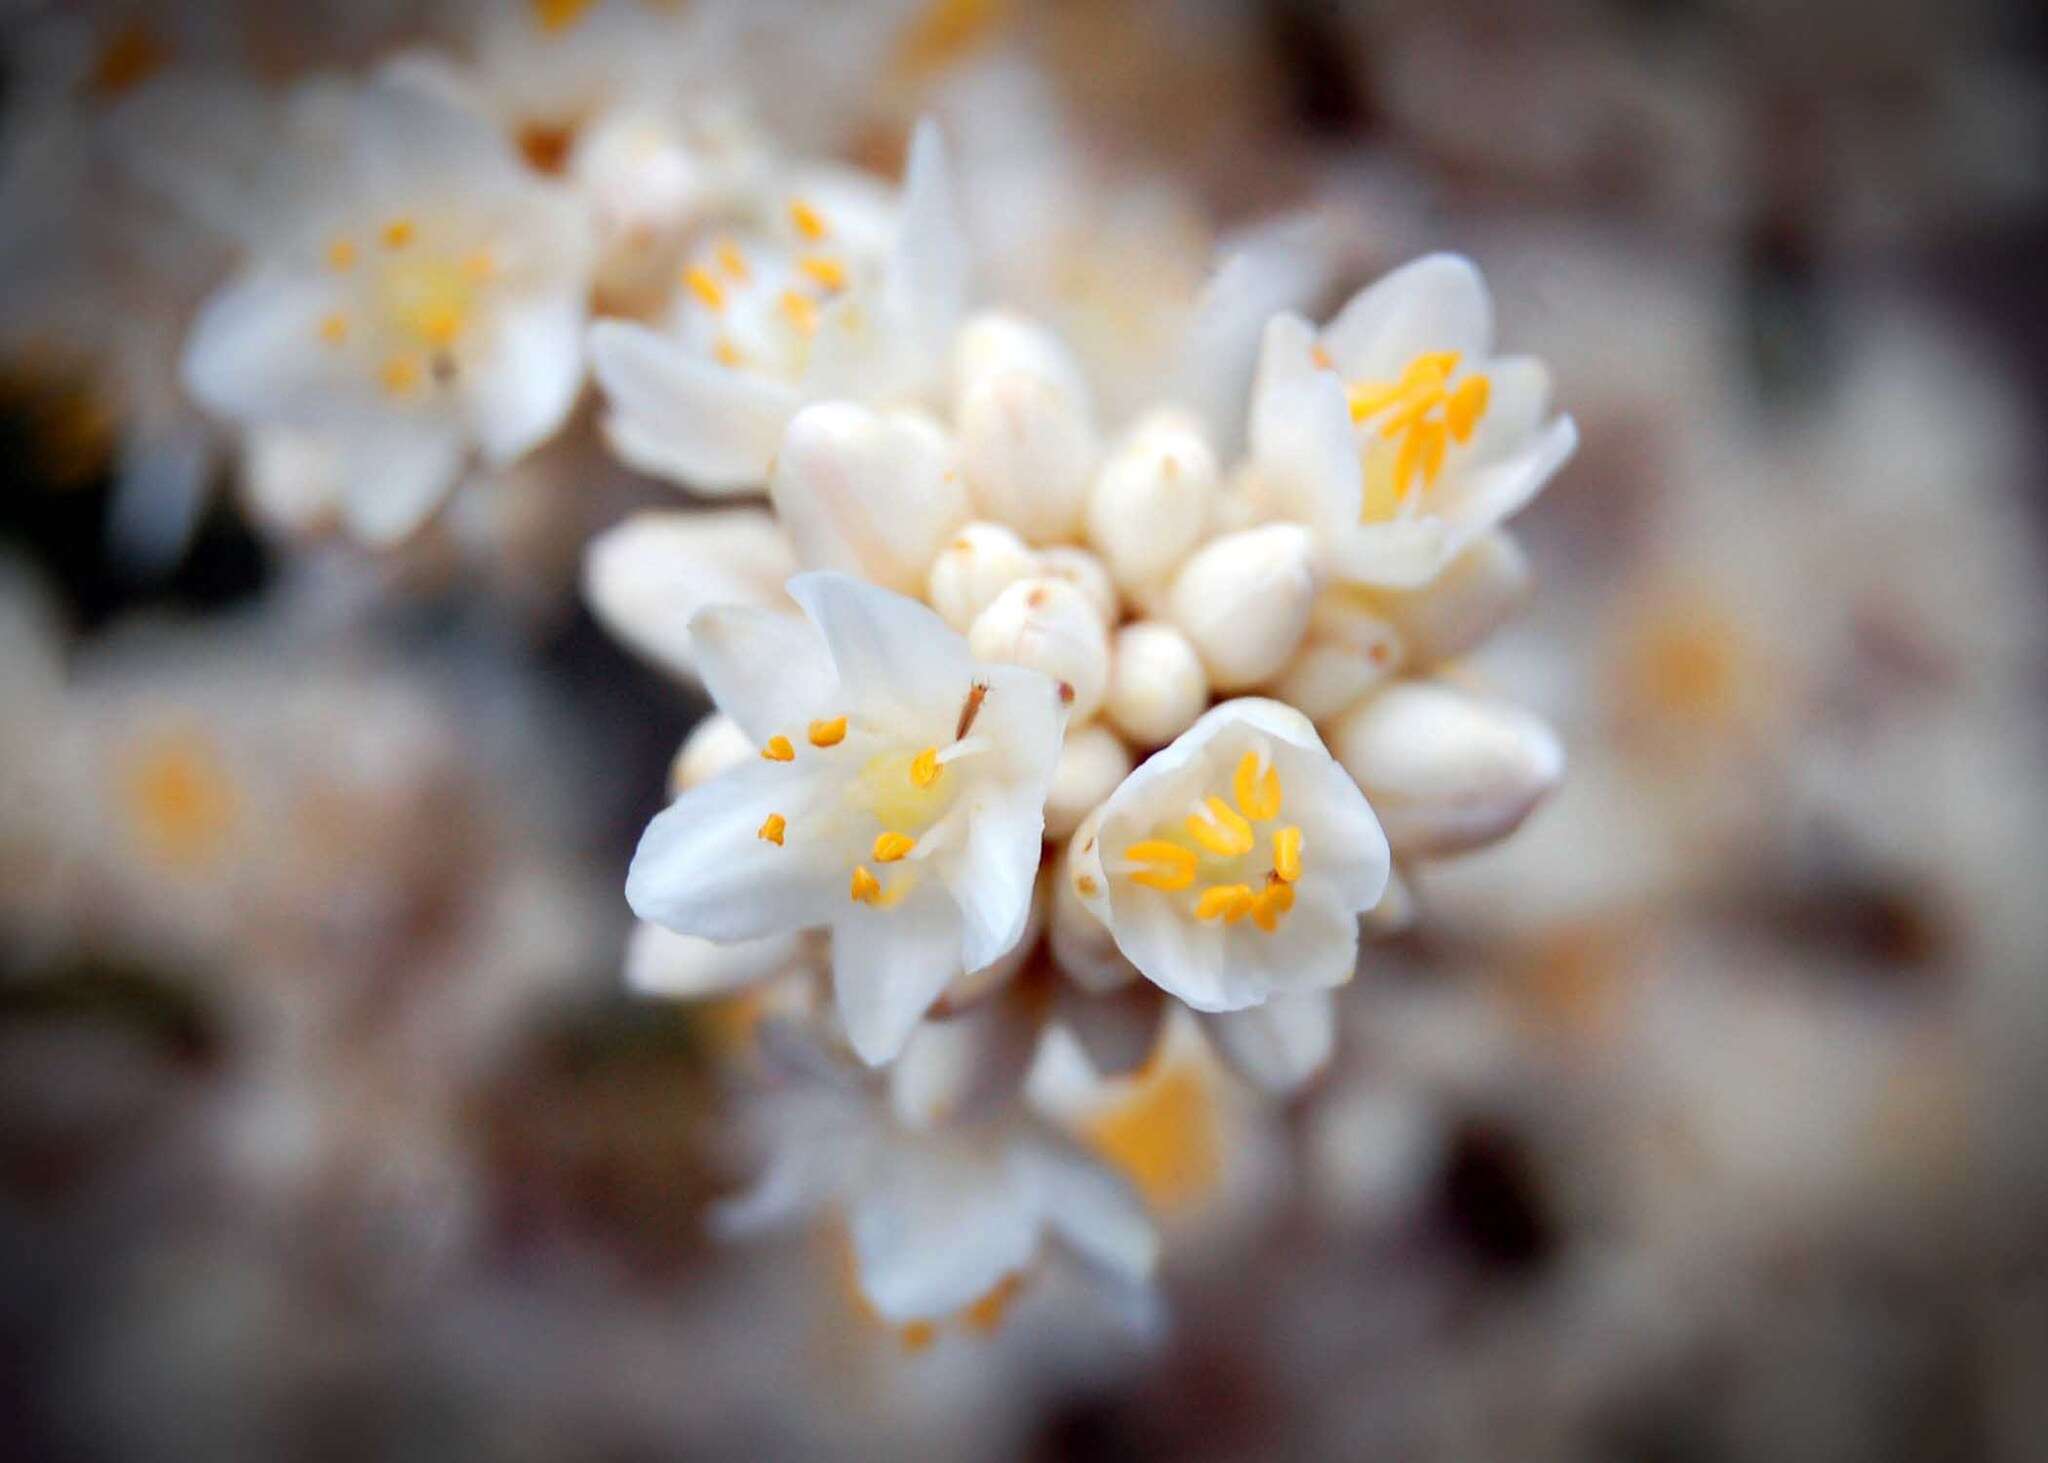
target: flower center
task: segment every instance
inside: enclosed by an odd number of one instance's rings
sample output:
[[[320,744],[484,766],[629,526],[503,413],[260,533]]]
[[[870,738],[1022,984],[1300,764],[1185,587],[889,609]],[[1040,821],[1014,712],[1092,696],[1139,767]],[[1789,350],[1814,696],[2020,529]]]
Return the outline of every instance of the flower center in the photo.
[[[1366,482],[1361,521],[1388,522],[1411,494],[1418,476],[1425,487],[1433,486],[1441,472],[1450,443],[1466,444],[1489,406],[1490,377],[1475,373],[1452,385],[1461,357],[1459,352],[1426,352],[1414,358],[1395,381],[1356,382],[1346,389],[1352,422],[1370,432],[1363,450]]]
[[[331,273],[350,276],[369,255],[375,262],[357,312],[342,309],[328,313],[318,324],[319,339],[330,349],[345,349],[362,334],[368,347],[366,358],[385,393],[399,398],[410,394],[429,379],[445,384],[457,372],[456,348],[476,323],[487,287],[497,274],[497,263],[487,249],[464,252],[422,244],[419,224],[408,215],[390,217],[364,242],[342,233],[328,243],[324,260]]]
[[[1214,1190],[1222,1167],[1221,1137],[1214,1099],[1202,1072],[1185,1059],[1153,1066],[1138,1078],[1129,1095],[1090,1117],[1083,1130],[1085,1142],[1128,1177],[1155,1213],[1185,1212]]]
[[[124,808],[135,837],[153,858],[165,866],[190,873],[214,862],[225,850],[238,818],[238,797],[217,748],[196,732],[172,732],[153,737],[136,751],[123,769]]]
[[[1263,826],[1277,823],[1284,800],[1278,769],[1257,749],[1245,752],[1234,771],[1230,801],[1213,794],[1203,797],[1178,825],[1162,823],[1151,836],[1126,846],[1119,873],[1135,883],[1171,894],[1190,894],[1193,918],[1235,924],[1247,918],[1260,930],[1271,934],[1295,902],[1295,886],[1301,877],[1303,837],[1298,825],[1284,825],[1262,834]]]

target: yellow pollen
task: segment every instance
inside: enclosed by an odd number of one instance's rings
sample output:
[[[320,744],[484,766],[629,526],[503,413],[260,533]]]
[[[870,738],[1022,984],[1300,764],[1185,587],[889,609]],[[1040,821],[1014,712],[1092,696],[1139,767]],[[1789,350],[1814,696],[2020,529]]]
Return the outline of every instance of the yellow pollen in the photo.
[[[719,336],[713,347],[714,358],[720,363],[726,366],[736,368],[742,365],[744,358],[742,353],[729,336]]]
[[[875,905],[881,901],[882,891],[880,883],[865,866],[856,866],[851,875],[850,888],[850,897],[854,902]]]
[[[1219,858],[1237,857],[1249,851],[1255,842],[1254,835],[1249,823],[1219,797],[1211,795],[1204,800],[1203,811],[1188,815],[1186,822],[1189,836],[1201,847]]]
[[[1249,911],[1254,923],[1262,932],[1273,933],[1277,928],[1280,918],[1291,910],[1295,901],[1295,891],[1292,884],[1281,880],[1277,876],[1268,880],[1266,887],[1253,897]]]
[[[1124,851],[1125,860],[1142,866],[1127,874],[1132,882],[1170,893],[1187,889],[1194,883],[1199,857],[1191,850],[1162,838],[1131,843]]]
[[[795,290],[785,290],[778,299],[779,307],[792,326],[800,333],[807,336],[813,333],[817,326],[817,307],[815,301]]]
[[[909,777],[912,784],[919,789],[929,788],[940,778],[944,766],[938,761],[938,748],[928,747],[914,756],[909,766]]]
[[[968,1327],[982,1334],[992,1333],[1000,1326],[1009,1308],[1023,1288],[1024,1281],[1021,1274],[1014,1272],[1005,1276],[995,1287],[964,1309],[961,1314]]]
[[[338,346],[344,343],[348,339],[349,329],[347,318],[338,312],[325,315],[320,323],[319,332],[321,339],[328,344]]]
[[[829,228],[825,220],[815,207],[805,200],[799,198],[789,201],[789,217],[798,234],[807,241],[814,243],[821,241],[829,235]]]
[[[700,266],[692,266],[684,271],[684,281],[691,291],[706,308],[715,312],[720,311],[725,307],[726,299],[724,287],[711,273]]]
[[[401,217],[386,224],[380,235],[381,242],[388,250],[403,250],[412,243],[416,235],[416,227],[410,219]]]
[[[845,266],[836,259],[821,255],[806,255],[798,261],[798,268],[812,280],[828,291],[842,290],[846,285],[848,276]]]
[[[778,813],[772,813],[765,819],[758,832],[758,838],[783,847],[787,825],[786,817]]]
[[[845,715],[836,718],[815,720],[810,723],[808,729],[808,739],[814,747],[827,748],[840,744],[847,734],[848,719]]]
[[[1224,1145],[1214,1093],[1199,1069],[1183,1060],[1152,1068],[1139,1077],[1130,1094],[1087,1120],[1082,1134],[1090,1146],[1129,1177],[1155,1212],[1185,1210],[1213,1192],[1222,1174]]]
[[[736,243],[728,239],[720,242],[714,251],[720,267],[734,281],[744,283],[750,278],[750,271],[744,255]]]
[[[1208,920],[1220,918],[1227,924],[1235,924],[1254,911],[1256,898],[1249,884],[1213,885],[1205,889],[1198,898],[1194,912],[1197,919]]]
[[[415,323],[420,335],[428,345],[439,348],[451,345],[461,333],[465,322],[464,312],[453,304],[443,302],[430,305],[421,310]]]
[[[789,738],[783,735],[778,734],[771,737],[762,750],[762,756],[768,760],[780,762],[792,762],[795,757],[795,749]]]
[[[338,237],[330,242],[326,252],[326,262],[331,269],[337,272],[345,272],[353,268],[357,259],[356,245],[349,238]]]
[[[193,731],[159,733],[126,758],[120,772],[124,808],[134,835],[152,857],[170,867],[190,871],[212,863],[226,851],[239,818],[240,801],[224,758],[209,739]]]
[[[1319,344],[1312,347],[1310,353],[1313,364],[1320,369],[1329,370],[1335,368],[1335,362],[1324,347]]]
[[[1397,446],[1390,466],[1378,448],[1367,451],[1363,522],[1384,521],[1409,493],[1417,477],[1431,486],[1441,472],[1450,442],[1468,442],[1490,403],[1490,377],[1473,374],[1452,390],[1449,383],[1461,360],[1459,352],[1426,352],[1415,357],[1394,382],[1356,382],[1346,389],[1350,415],[1356,425],[1378,419],[1377,437]]]
[[[1261,771],[1261,759],[1258,753],[1248,750],[1240,760],[1233,777],[1233,794],[1239,810],[1251,821],[1265,821],[1278,817],[1282,804],[1282,788],[1277,768],[1267,764]]]
[[[1291,885],[1299,880],[1301,869],[1302,830],[1297,826],[1290,825],[1277,830],[1273,836],[1273,870],[1279,879]]]
[[[906,1353],[915,1355],[930,1349],[937,1337],[937,1326],[929,1321],[915,1321],[902,1326],[899,1335],[902,1346]]]
[[[535,21],[545,33],[560,34],[575,26],[587,12],[595,0],[530,0],[531,11]]]
[[[875,838],[872,850],[874,859],[882,863],[890,863],[899,861],[908,855],[915,847],[915,839],[903,834],[894,832],[883,832]]]
[[[416,388],[421,378],[421,370],[418,362],[409,356],[400,355],[388,358],[380,368],[379,379],[386,392],[395,395],[404,395]]]
[[[462,273],[473,282],[480,283],[488,281],[495,276],[497,268],[496,260],[490,249],[479,249],[472,252],[463,259],[461,266]]]

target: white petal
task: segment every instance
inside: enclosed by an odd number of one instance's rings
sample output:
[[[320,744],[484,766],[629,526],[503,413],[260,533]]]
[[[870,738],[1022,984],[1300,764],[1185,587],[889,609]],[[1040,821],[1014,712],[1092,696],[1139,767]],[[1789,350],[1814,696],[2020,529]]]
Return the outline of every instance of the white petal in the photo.
[[[715,703],[760,747],[779,734],[798,742],[808,721],[824,714],[835,697],[838,680],[816,627],[795,616],[747,606],[709,606],[691,619],[690,630],[696,667]]]
[[[379,546],[400,542],[420,526],[445,499],[461,472],[466,454],[463,432],[458,424],[446,419],[392,414],[388,420],[349,434],[338,465],[342,490],[341,515],[350,532],[368,544]]]
[[[805,567],[843,570],[907,594],[921,593],[931,565],[949,536],[969,519],[968,494],[954,467],[950,442],[934,422],[915,413],[878,414],[851,402],[833,400],[804,408],[788,424],[770,482],[770,497]]]
[[[1452,556],[1487,531],[1499,525],[1533,500],[1576,451],[1578,437],[1572,417],[1555,418],[1523,451],[1462,476],[1441,512],[1451,526],[1445,547]]]
[[[1013,1158],[1023,1181],[1030,1186],[1045,1225],[1090,1262],[1128,1280],[1145,1279],[1155,1270],[1159,1255],[1159,1237],[1138,1194],[1121,1176],[1079,1148],[1049,1139],[1019,1146]]]
[[[615,447],[637,468],[707,492],[734,491],[758,487],[765,481],[784,426],[799,405],[791,387],[698,358],[680,344],[638,323],[606,320],[596,323],[589,332],[591,366],[613,409],[609,430]]]
[[[1354,297],[1323,331],[1322,342],[1348,381],[1393,381],[1414,357],[1425,352],[1456,351],[1473,364],[1487,357],[1492,345],[1492,305],[1482,277],[1470,260],[1454,254],[1432,254],[1400,267]]]
[[[825,925],[847,904],[847,871],[834,859],[815,857],[804,836],[804,819],[821,792],[797,765],[762,761],[745,766],[685,793],[651,821],[639,844],[628,873],[625,896],[637,916],[679,932],[727,943]],[[758,836],[763,823],[776,812],[789,822],[783,846]]]
[[[334,409],[334,391],[348,388],[332,352],[321,349],[319,331],[322,318],[342,305],[342,294],[333,280],[264,271],[230,283],[207,300],[189,334],[180,366],[185,387],[206,409],[242,422],[289,420],[302,422]],[[367,399],[367,391],[358,385],[352,395],[358,400]]]
[[[894,1060],[919,1022],[951,980],[962,972],[960,915],[951,902],[935,891],[911,898],[892,910],[871,909],[848,901],[843,870],[837,892],[842,909],[833,926],[833,962],[835,998],[851,1046],[872,1067]]]
[[[979,673],[964,639],[924,604],[839,573],[800,574],[790,581],[788,591],[822,633],[845,694],[866,708],[922,723],[938,724],[959,710]]]
[[[1541,427],[1549,412],[1552,389],[1550,372],[1541,360],[1525,356],[1499,357],[1483,365],[1490,382],[1488,405],[1463,451],[1470,463],[1484,464],[1522,448],[1529,437]]]
[[[1432,581],[1455,555],[1453,526],[1441,517],[1431,516],[1383,523],[1354,525],[1328,543],[1329,570],[1333,578],[1350,583],[1391,588],[1418,588]]]
[[[641,995],[694,999],[724,995],[791,970],[801,951],[801,935],[793,933],[727,944],[675,933],[656,924],[640,923],[629,938],[625,958],[625,976],[628,987]]]
[[[363,184],[371,193],[404,194],[449,185],[468,191],[498,186],[512,188],[527,182],[501,133],[479,114],[457,105],[430,86],[379,77],[365,86],[351,115],[352,162]]]
[[[936,364],[965,310],[971,268],[967,240],[956,199],[944,140],[935,122],[927,118],[918,123],[911,140],[904,182],[901,224],[884,275],[884,309]]]
[[[1005,955],[1021,936],[1029,914],[1042,849],[1044,800],[1058,746],[1061,722],[1056,692],[1041,676],[1010,668],[989,668],[983,715],[1036,720],[1040,733],[1036,748],[1023,748],[1024,729],[1016,729],[1021,753],[1034,758],[1040,773],[1003,786],[976,790],[966,843],[947,871],[948,888],[959,905],[963,921],[962,968],[976,971]]]
[[[558,431],[575,403],[583,377],[584,307],[580,290],[505,310],[494,323],[489,344],[465,382],[471,427],[485,458],[497,466],[514,461]]]
[[[797,571],[793,553],[771,515],[756,508],[703,512],[648,512],[637,514],[595,538],[585,550],[583,592],[599,620],[635,650],[680,675],[695,677],[695,654],[688,627],[697,611],[715,602],[783,608],[792,621],[797,617],[781,586]]]
[[[1310,221],[1296,221],[1263,230],[1222,261],[1202,291],[1181,352],[1180,384],[1172,399],[1187,403],[1202,417],[1219,456],[1228,461],[1237,455],[1245,434],[1245,411],[1267,324],[1281,312],[1307,307],[1329,277],[1329,250]]]
[[[861,1287],[884,1318],[892,1322],[937,1319],[964,1308],[994,1289],[1005,1276],[1024,1267],[1037,1249],[1039,1228],[1032,1195],[1013,1180],[1001,1154],[966,1155],[951,1145],[943,1156],[917,1153],[906,1139],[872,1173],[849,1215]]]
[[[1285,511],[1330,537],[1357,522],[1364,494],[1363,470],[1343,389],[1335,374],[1314,364],[1312,328],[1298,316],[1280,315],[1267,326],[1254,393],[1248,436],[1261,485]]]
[[[1223,1057],[1239,1074],[1271,1094],[1291,1094],[1324,1069],[1335,1046],[1335,1001],[1326,989],[1306,992],[1276,995],[1262,1005],[1235,1012],[1214,1014],[1203,1018],[1204,1028]]]

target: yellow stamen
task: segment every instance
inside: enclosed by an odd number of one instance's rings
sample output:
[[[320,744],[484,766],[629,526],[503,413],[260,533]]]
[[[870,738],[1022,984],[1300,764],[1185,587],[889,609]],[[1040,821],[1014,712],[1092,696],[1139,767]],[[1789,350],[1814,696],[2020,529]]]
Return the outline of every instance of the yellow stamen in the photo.
[[[1185,823],[1190,835],[1203,849],[1220,858],[1236,857],[1248,852],[1255,842],[1253,832],[1248,822],[1220,798],[1212,795],[1204,800],[1203,811],[1188,815]]]
[[[843,715],[836,718],[815,720],[810,723],[808,729],[808,739],[815,748],[829,748],[840,744],[846,736],[849,719]]]
[[[1280,918],[1291,910],[1295,901],[1295,891],[1292,884],[1275,879],[1254,897],[1249,911],[1255,925],[1264,933],[1273,933],[1277,928]]]
[[[1208,920],[1220,918],[1227,924],[1235,924],[1253,912],[1256,898],[1250,886],[1243,884],[1209,886],[1198,898],[1194,912],[1197,919]]]
[[[736,243],[729,239],[718,242],[715,251],[715,255],[721,269],[734,281],[744,283],[750,278],[750,270],[744,255]]]
[[[497,268],[495,256],[489,249],[478,249],[465,256],[461,264],[462,271],[471,281],[479,283],[486,282],[495,276]]]
[[[891,863],[899,861],[908,855],[915,847],[915,839],[903,834],[894,832],[883,832],[876,837],[872,846],[873,857],[880,863]]]
[[[1194,852],[1178,844],[1162,839],[1151,839],[1133,843],[1125,849],[1124,856],[1129,862],[1143,866],[1130,871],[1128,875],[1132,882],[1166,892],[1177,892],[1192,886],[1199,860]]]
[[[762,756],[768,760],[780,762],[792,762],[796,756],[793,744],[787,736],[778,734],[771,737],[762,750]]]
[[[846,285],[848,276],[845,266],[837,260],[824,255],[806,255],[798,261],[798,267],[806,275],[826,290],[835,291],[843,289]]]
[[[464,312],[453,303],[437,302],[427,306],[420,311],[416,323],[420,335],[428,345],[437,348],[444,348],[452,344],[461,333],[465,322]]]
[[[829,235],[829,226],[815,207],[805,200],[797,198],[789,202],[789,214],[792,224],[803,239],[813,243],[821,241]]]
[[[787,823],[786,818],[778,813],[770,813],[758,831],[758,838],[783,847]]]
[[[929,788],[938,780],[944,769],[938,758],[938,748],[928,747],[917,754],[910,763],[909,778],[914,786],[921,789]]]
[[[401,217],[388,222],[379,235],[385,248],[392,250],[404,249],[412,243],[416,235],[416,227],[412,220]]]
[[[1302,831],[1299,826],[1289,825],[1276,831],[1273,837],[1273,871],[1283,882],[1291,884],[1299,880],[1301,869]]]
[[[907,1324],[900,1329],[900,1341],[906,1353],[919,1354],[927,1350],[935,1343],[937,1332],[935,1324],[929,1321],[916,1321]]]
[[[349,238],[337,237],[331,241],[326,252],[326,260],[329,267],[336,272],[345,272],[353,268],[357,259],[356,245]]]
[[[1282,804],[1282,787],[1276,767],[1268,765],[1261,769],[1261,759],[1258,753],[1248,750],[1240,760],[1233,778],[1233,794],[1239,810],[1251,821],[1263,821],[1278,817]]]
[[[793,290],[785,290],[778,299],[779,307],[792,326],[801,334],[808,336],[817,329],[817,304],[807,296]]]
[[[578,23],[595,0],[530,0],[531,10],[536,22],[544,32],[551,34],[563,33]]]
[[[850,888],[850,898],[855,902],[873,905],[880,903],[882,893],[881,884],[865,866],[856,866],[851,875]]]
[[[713,357],[725,366],[736,368],[742,364],[744,358],[740,350],[730,337],[720,336],[715,342],[713,348]]]
[[[1310,354],[1313,364],[1320,369],[1329,370],[1335,368],[1335,362],[1326,349],[1321,344],[1312,346]]]
[[[327,314],[320,322],[319,333],[322,340],[330,345],[339,346],[347,340],[349,332],[348,318],[338,312]]]
[[[1461,359],[1459,352],[1433,352],[1415,356],[1395,382],[1356,382],[1346,389],[1351,418],[1358,425],[1378,417],[1377,436],[1384,442],[1398,444],[1389,463],[1377,447],[1367,453],[1365,496],[1361,519],[1366,522],[1387,521],[1412,489],[1418,476],[1425,485],[1432,485],[1441,472],[1451,440],[1463,443],[1471,438],[1490,401],[1490,379],[1483,375],[1471,376],[1452,391],[1448,384]]]
[[[1461,444],[1469,439],[1479,420],[1484,415],[1490,400],[1490,379],[1483,375],[1476,375],[1465,381],[1450,396],[1445,405],[1445,421],[1453,438]]]
[[[384,362],[379,374],[381,383],[387,392],[394,395],[404,395],[416,388],[421,378],[421,370],[417,361],[408,356],[392,356]]]
[[[691,291],[706,308],[714,312],[721,311],[726,303],[725,288],[711,273],[700,266],[692,266],[684,271],[684,281]]]

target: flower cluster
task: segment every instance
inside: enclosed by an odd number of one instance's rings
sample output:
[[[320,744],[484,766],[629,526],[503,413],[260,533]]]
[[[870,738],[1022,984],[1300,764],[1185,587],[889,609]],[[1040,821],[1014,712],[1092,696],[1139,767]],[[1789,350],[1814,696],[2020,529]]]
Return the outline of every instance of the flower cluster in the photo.
[[[696,996],[823,975],[833,996],[824,1038],[899,1079],[905,1053],[934,1028],[981,1050],[954,1070],[1013,1074],[1013,1101],[1048,1026],[1070,1032],[1105,1075],[1142,1065],[1173,1000],[1197,1016],[1218,1054],[1261,1087],[1287,1093],[1321,1069],[1334,1041],[1333,990],[1354,976],[1362,931],[1406,919],[1406,867],[1505,837],[1561,777],[1560,745],[1540,720],[1464,685],[1449,669],[1520,604],[1528,568],[1500,523],[1538,492],[1576,443],[1536,360],[1493,354],[1490,298],[1469,261],[1427,256],[1362,291],[1321,328],[1289,310],[1248,318],[1241,292],[1256,255],[1220,269],[1190,326],[1188,348],[1257,360],[1240,421],[1169,397],[1120,424],[1098,419],[1081,363],[1049,329],[1004,308],[975,308],[942,140],[928,124],[914,138],[901,199],[877,221],[799,200],[779,231],[723,237],[687,267],[688,296],[665,324],[599,323],[590,343],[614,445],[639,465],[702,493],[766,492],[769,506],[642,514],[595,542],[586,569],[592,603],[624,639],[703,685],[718,708],[677,757],[677,797],[647,828],[626,884],[636,914],[666,931],[635,947],[643,987]],[[1035,1190],[1023,1183],[1012,1218],[1028,1232]]]

